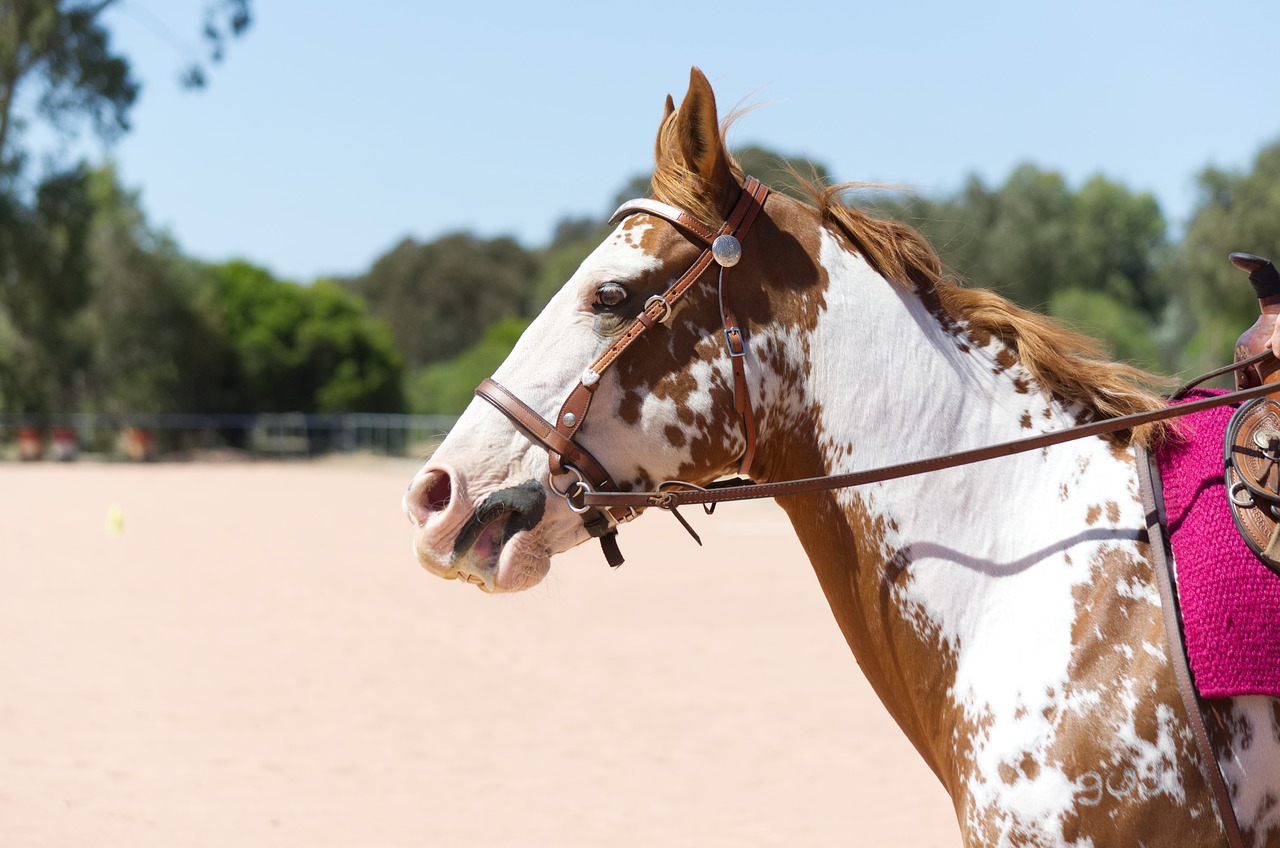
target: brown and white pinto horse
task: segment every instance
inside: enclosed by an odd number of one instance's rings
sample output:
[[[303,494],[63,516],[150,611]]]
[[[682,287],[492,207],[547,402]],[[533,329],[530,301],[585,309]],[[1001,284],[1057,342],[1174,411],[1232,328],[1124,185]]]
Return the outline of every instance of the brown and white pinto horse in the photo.
[[[1150,846],[1226,844],[1173,676],[1136,482],[1133,443],[1151,437],[1142,432],[1087,439],[985,463],[839,491],[780,498],[856,659],[891,714],[950,792],[966,845]],[[759,442],[747,473],[759,482],[841,473],[969,448],[1160,405],[1131,368],[1102,361],[1081,338],[984,290],[963,288],[942,276],[936,255],[912,229],[847,208],[832,189],[814,191],[811,205],[772,193],[742,241],[742,255],[727,286],[746,339],[745,374]],[[703,485],[737,469],[746,447],[712,266],[674,307],[669,321],[642,334],[599,379],[590,413],[574,437],[625,490],[646,490],[671,479]],[[477,399],[412,483],[405,499],[418,557],[429,571],[495,592],[527,589],[546,575],[551,556],[589,539],[583,523],[560,496],[573,477],[549,477],[548,456],[491,404]],[[542,418],[553,418],[588,366],[699,256],[705,244],[663,218],[643,212],[626,216],[535,320],[494,377]],[[711,87],[697,69],[678,112],[669,97],[657,140],[653,195],[716,230],[742,194],[742,175],[725,148]],[[1247,846],[1280,846],[1280,701],[1247,697],[1209,703],[1209,723]]]

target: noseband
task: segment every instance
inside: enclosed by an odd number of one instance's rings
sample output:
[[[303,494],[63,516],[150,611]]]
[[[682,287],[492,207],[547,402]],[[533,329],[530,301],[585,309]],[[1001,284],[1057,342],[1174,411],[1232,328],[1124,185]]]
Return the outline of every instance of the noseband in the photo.
[[[579,515],[591,536],[598,537],[610,566],[621,565],[623,558],[616,542],[617,524],[635,515],[634,506],[600,507],[583,502],[588,492],[619,492],[618,486],[603,465],[575,439],[584,422],[602,375],[634,341],[655,325],[667,322],[678,303],[714,262],[719,266],[718,293],[725,342],[733,368],[735,408],[742,419],[746,446],[739,463],[739,474],[749,477],[756,446],[756,428],[745,372],[746,340],[730,306],[727,273],[741,258],[741,242],[762,207],[770,188],[749,176],[730,216],[718,230],[712,230],[678,208],[648,198],[625,202],[609,220],[614,224],[636,213],[660,217],[706,245],[691,267],[676,279],[663,294],[650,297],[638,317],[583,373],[551,423],[492,378],[482,381],[474,392],[502,412],[531,441],[547,450],[549,457],[549,486]],[[556,486],[556,478],[570,475],[577,477],[562,488]]]

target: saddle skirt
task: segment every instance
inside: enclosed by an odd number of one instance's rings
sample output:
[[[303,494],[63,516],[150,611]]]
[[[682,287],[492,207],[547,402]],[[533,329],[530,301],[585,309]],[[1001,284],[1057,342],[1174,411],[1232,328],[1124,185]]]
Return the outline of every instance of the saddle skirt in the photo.
[[[1197,690],[1202,697],[1219,698],[1258,694],[1280,698],[1280,575],[1272,572],[1249,548],[1232,519],[1224,478],[1224,437],[1235,407],[1225,405],[1178,419],[1173,435],[1154,452],[1162,479],[1166,529],[1172,550],[1177,589],[1188,659]],[[1196,390],[1185,401],[1218,393]]]

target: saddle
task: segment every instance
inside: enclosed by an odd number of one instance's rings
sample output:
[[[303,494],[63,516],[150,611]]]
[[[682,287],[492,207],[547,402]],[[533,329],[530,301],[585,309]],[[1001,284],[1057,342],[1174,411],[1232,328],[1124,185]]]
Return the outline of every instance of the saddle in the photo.
[[[1280,576],[1280,402],[1263,397],[1246,402],[1231,417],[1224,436],[1224,474],[1231,515],[1237,528],[1251,551],[1272,571]],[[1237,340],[1235,362],[1241,363],[1265,352],[1280,315],[1280,273],[1270,260],[1249,254],[1233,253],[1230,258],[1235,266],[1249,273],[1260,307],[1260,318]],[[1280,381],[1280,361],[1271,359],[1236,371],[1236,387],[1243,388]]]
[[[1226,429],[1224,451],[1225,481],[1232,517],[1245,542],[1255,555],[1275,573],[1280,576],[1280,404],[1269,398],[1259,398],[1242,405],[1232,416]]]

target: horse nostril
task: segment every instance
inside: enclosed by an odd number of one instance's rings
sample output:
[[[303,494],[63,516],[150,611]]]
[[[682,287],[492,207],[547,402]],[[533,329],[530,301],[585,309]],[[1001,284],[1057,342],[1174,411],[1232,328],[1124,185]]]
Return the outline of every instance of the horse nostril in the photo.
[[[446,510],[452,499],[452,479],[448,469],[436,468],[421,475],[414,480],[404,498],[404,509],[409,518],[419,526],[424,526],[431,516]]]
[[[426,503],[429,511],[439,511],[445,509],[451,501],[452,490],[450,476],[446,473],[440,472],[436,479],[431,482],[426,494]]]

